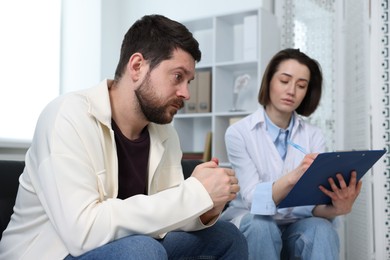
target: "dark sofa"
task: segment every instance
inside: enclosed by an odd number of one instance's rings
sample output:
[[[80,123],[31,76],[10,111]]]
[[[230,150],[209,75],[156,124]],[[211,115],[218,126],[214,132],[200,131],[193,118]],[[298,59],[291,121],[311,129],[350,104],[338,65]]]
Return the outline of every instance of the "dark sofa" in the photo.
[[[4,230],[8,224],[8,223],[13,212],[13,207],[15,203],[16,195],[19,183],[18,179],[20,175],[23,171],[24,165],[24,161],[12,161],[0,160],[0,240]]]
[[[16,196],[19,183],[19,177],[23,170],[25,165],[24,161],[14,161],[0,160],[0,241],[3,232],[7,226],[11,216],[13,212],[13,207],[15,203]],[[197,160],[182,160],[183,173],[185,178],[188,178],[191,174],[194,168],[203,161]]]

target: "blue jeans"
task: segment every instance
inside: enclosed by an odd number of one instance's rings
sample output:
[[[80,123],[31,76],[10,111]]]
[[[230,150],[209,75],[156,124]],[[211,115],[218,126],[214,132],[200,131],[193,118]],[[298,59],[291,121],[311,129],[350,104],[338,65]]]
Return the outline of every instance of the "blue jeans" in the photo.
[[[248,249],[245,237],[242,234],[232,223],[224,221],[218,221],[211,227],[203,230],[191,232],[184,232],[180,231],[170,232],[162,239],[155,239],[149,236],[139,235],[128,236],[117,240],[90,251],[78,257],[73,257],[68,255],[65,260],[76,259],[84,260],[89,259],[105,259],[103,260],[112,259],[139,259],[155,260],[174,259],[184,259],[188,260],[195,259],[220,259],[243,260],[248,259]]]
[[[248,243],[249,259],[265,259],[269,260],[278,259],[299,259],[308,260],[312,259],[321,260],[335,260],[339,259],[339,238],[337,232],[330,221],[323,218],[311,217],[303,219],[291,224],[282,226],[278,226],[271,216],[264,216],[248,214],[242,218],[240,225],[240,229],[246,238]]]

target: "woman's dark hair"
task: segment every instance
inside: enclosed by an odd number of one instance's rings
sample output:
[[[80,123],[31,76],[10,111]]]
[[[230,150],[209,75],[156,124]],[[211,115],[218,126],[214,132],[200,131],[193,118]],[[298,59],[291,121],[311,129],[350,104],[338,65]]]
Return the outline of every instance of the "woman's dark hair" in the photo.
[[[199,44],[188,29],[182,24],[161,15],[148,15],[144,16],[133,24],[125,35],[121,47],[120,58],[115,73],[115,80],[120,79],[131,56],[132,55],[137,52],[141,53],[148,62],[152,71],[160,62],[171,58],[172,54],[175,49],[181,49],[187,52],[198,62],[201,60],[201,52],[199,49]]]
[[[296,111],[299,115],[307,116],[311,115],[316,109],[319,103],[321,97],[322,87],[322,75],[321,68],[319,64],[316,60],[309,57],[298,49],[293,49],[289,48],[280,51],[274,55],[265,70],[261,84],[260,90],[258,96],[258,100],[261,105],[266,106],[270,103],[270,83],[279,66],[283,61],[291,59],[295,60],[304,65],[309,69],[310,73],[310,79],[306,95]]]

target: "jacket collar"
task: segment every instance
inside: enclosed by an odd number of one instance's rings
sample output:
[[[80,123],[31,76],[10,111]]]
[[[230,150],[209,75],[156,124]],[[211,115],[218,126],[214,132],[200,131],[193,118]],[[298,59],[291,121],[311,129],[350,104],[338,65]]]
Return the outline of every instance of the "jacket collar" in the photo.
[[[111,117],[112,117],[109,93],[108,91],[111,84],[112,80],[104,79],[106,80],[101,81],[98,85],[83,92],[87,99],[89,104],[88,112],[99,121],[111,129]]]
[[[148,128],[148,129],[150,136],[150,153],[149,157],[151,158],[149,161],[149,170],[148,191],[150,191],[153,178],[154,175],[162,159],[162,157],[165,152],[165,147],[164,142],[168,139],[169,135],[166,127],[158,125],[154,123],[149,123]]]

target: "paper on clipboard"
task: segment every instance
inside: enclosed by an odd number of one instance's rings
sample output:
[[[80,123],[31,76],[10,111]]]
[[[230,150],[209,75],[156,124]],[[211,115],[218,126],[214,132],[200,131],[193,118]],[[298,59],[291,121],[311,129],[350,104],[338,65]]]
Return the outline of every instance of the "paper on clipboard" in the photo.
[[[282,208],[300,206],[311,205],[330,204],[332,200],[318,188],[321,185],[330,190],[330,185],[328,181],[329,177],[335,177],[337,173],[341,173],[348,185],[350,178],[350,174],[352,170],[356,170],[357,174],[357,178],[359,181],[373,165],[382,157],[386,150],[366,150],[362,151],[332,152],[323,153],[319,154],[307,170],[286,197],[278,206],[278,208]]]

